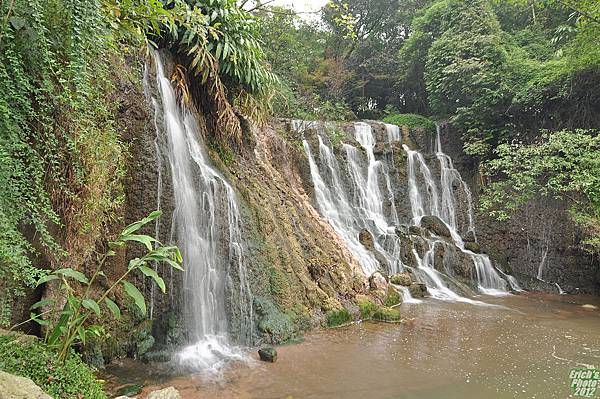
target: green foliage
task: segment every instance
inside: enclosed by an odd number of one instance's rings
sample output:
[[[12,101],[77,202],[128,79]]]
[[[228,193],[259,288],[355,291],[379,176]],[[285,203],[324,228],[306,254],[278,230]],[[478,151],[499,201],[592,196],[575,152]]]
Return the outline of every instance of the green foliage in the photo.
[[[341,309],[329,311],[326,316],[327,321],[327,325],[329,328],[347,324],[351,322],[352,318],[348,310],[344,308]]]
[[[390,114],[383,119],[384,123],[393,124],[401,127],[405,126],[411,129],[423,128],[429,131],[435,132],[436,128],[435,122],[428,118],[424,116],[415,114]]]
[[[192,72],[194,80],[183,85],[194,90],[194,99],[202,108],[214,113],[214,131],[220,141],[241,142],[241,125],[233,107],[239,107],[245,115],[258,122],[263,122],[270,107],[269,102],[273,87],[278,81],[265,62],[262,48],[257,38],[258,30],[253,15],[238,6],[236,0],[173,0],[166,8],[160,0],[104,0],[104,7],[112,18],[112,25],[121,38],[137,37],[139,41],[160,42],[167,45],[185,61],[185,69]]]
[[[38,0],[17,0],[0,3],[0,12],[3,22],[0,28],[0,119],[0,231],[0,278],[2,285],[0,324],[8,324],[10,304],[41,274],[29,260],[43,253],[48,262],[58,262],[68,250],[72,262],[88,258],[122,200],[121,178],[123,174],[122,163],[124,150],[114,126],[114,103],[106,100],[115,93],[110,76],[115,54],[110,45],[104,18],[96,1],[88,0],[81,1],[57,0],[50,2]],[[62,240],[51,234],[48,225],[63,227]],[[35,237],[35,248],[26,237]]]
[[[278,116],[309,120],[323,119],[328,120],[346,120],[355,118],[352,113],[342,99],[338,96],[330,94],[332,76],[340,73],[336,68],[336,64],[327,59],[325,53],[328,33],[323,31],[315,24],[301,19],[291,10],[279,7],[274,7],[267,9],[263,9],[258,13],[259,31],[266,57],[280,80],[276,90],[277,94],[273,101],[273,111]]]
[[[397,302],[392,305],[388,305],[382,306],[376,304],[369,299],[365,298],[358,300],[358,304],[361,317],[363,320],[372,319],[380,321],[389,322],[395,322],[400,321],[401,317],[399,310],[388,307],[395,305],[399,303],[399,297]]]
[[[76,353],[70,350],[64,362],[59,362],[54,351],[37,342],[22,342],[12,335],[2,335],[0,339],[0,369],[9,373],[29,378],[51,396],[57,399],[85,398],[90,399],[103,399],[107,397],[102,388],[101,384],[96,380],[93,369],[86,365]]]
[[[363,299],[365,300],[360,300],[359,299],[358,304],[360,315],[362,319],[370,319],[376,311],[377,311],[378,307],[375,303],[368,299]]]
[[[376,311],[373,313],[372,318],[375,320],[387,322],[397,322],[401,320],[401,315],[399,310],[393,308],[385,307],[378,307]]]
[[[462,131],[467,153],[484,158],[490,157],[496,145],[507,142],[516,137],[535,137],[541,129],[588,128],[598,126],[600,120],[595,110],[600,104],[600,96],[594,88],[600,83],[600,32],[596,18],[598,9],[584,1],[539,1],[527,2],[439,0],[413,20],[412,33],[399,53],[399,88],[403,101],[397,109],[421,109],[425,112],[447,117]]]
[[[385,306],[390,307],[400,304],[402,300],[400,294],[397,290],[390,286],[387,291],[383,302]]]
[[[328,61],[334,67],[328,81],[329,91],[349,105],[353,112],[361,118],[377,119],[389,103],[397,103],[395,89],[399,61],[391,55],[397,53],[406,38],[412,16],[419,8],[432,2],[427,0],[384,0],[375,2],[366,0],[332,0],[323,10],[323,18],[327,28],[331,33],[328,39]]]
[[[575,222],[579,224],[587,234],[587,240],[583,243],[591,252],[600,253],[600,138],[597,131],[583,130],[570,131],[565,130],[557,132],[544,134],[539,141],[532,144],[515,143],[499,145],[495,151],[496,158],[484,165],[489,174],[500,178],[487,187],[481,203],[484,209],[500,220],[508,219],[511,213],[539,195],[561,198],[571,203],[571,214]]]
[[[108,297],[121,285],[125,292],[134,302],[145,317],[146,311],[146,304],[142,293],[126,279],[132,274],[139,271],[145,276],[152,279],[165,294],[166,290],[164,281],[150,265],[163,262],[178,270],[182,270],[180,265],[182,262],[181,255],[177,247],[165,247],[151,237],[134,233],[160,216],[161,212],[157,210],[145,218],[126,227],[116,240],[108,243],[109,250],[101,257],[93,274],[89,277],[82,273],[69,268],[59,269],[41,278],[38,282],[37,286],[52,281],[59,281],[58,287],[66,301],[63,306],[56,300],[42,300],[32,306],[32,311],[44,307],[51,308],[40,314],[32,313],[31,319],[46,327],[45,344],[57,351],[59,361],[65,361],[74,345],[79,343],[85,344],[88,337],[98,337],[105,331],[102,325],[90,325],[86,322],[93,317],[100,318],[102,314],[101,305],[105,305],[110,311],[113,317],[120,318],[121,311],[114,301]],[[143,257],[132,259],[125,273],[114,281],[107,281],[104,286],[109,287],[98,293],[92,285],[100,279],[108,280],[103,270],[106,260],[116,255],[115,250],[133,242],[142,243],[148,252]],[[84,288],[82,292],[78,289],[79,285]]]
[[[327,134],[331,144],[334,148],[340,146],[342,143],[343,139],[345,135],[343,130],[338,126],[334,124],[326,124],[325,126],[325,130]]]

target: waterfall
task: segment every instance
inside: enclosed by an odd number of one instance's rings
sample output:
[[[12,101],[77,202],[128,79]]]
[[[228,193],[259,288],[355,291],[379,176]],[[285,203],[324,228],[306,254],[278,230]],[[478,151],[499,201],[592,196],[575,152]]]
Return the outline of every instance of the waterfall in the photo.
[[[236,341],[243,344],[251,344],[253,334],[252,315],[252,297],[246,275],[246,262],[241,231],[241,220],[234,191],[221,174],[210,164],[199,129],[199,122],[193,113],[178,102],[171,82],[165,75],[161,58],[155,54],[157,95],[153,102],[156,112],[161,114],[164,123],[156,133],[163,136],[159,146],[159,156],[165,156],[169,163],[173,188],[175,207],[172,219],[171,236],[173,241],[181,250],[184,260],[183,290],[184,304],[184,317],[191,344],[178,353],[176,358],[183,367],[210,373],[217,372],[227,361],[245,358],[238,349],[232,345],[228,325],[234,325],[237,332]],[[230,309],[231,321],[227,318],[228,305]]]
[[[507,293],[508,284],[506,280],[502,278],[493,266],[488,256],[483,254],[478,254],[466,249],[462,238],[458,231],[456,215],[456,204],[455,185],[461,188],[465,194],[468,210],[469,225],[467,229],[475,235],[472,200],[470,190],[458,171],[454,168],[451,158],[442,151],[440,135],[440,127],[437,127],[435,151],[440,167],[440,176],[441,200],[429,167],[419,152],[411,150],[405,144],[403,147],[407,154],[408,162],[407,168],[409,187],[409,193],[413,218],[413,224],[419,225],[421,219],[429,209],[429,215],[439,217],[448,227],[454,244],[472,259],[474,266],[478,289],[483,293],[491,295],[503,295]],[[430,278],[431,282],[435,283],[434,294],[438,293],[444,298],[451,297],[442,281],[431,279],[431,273],[436,271],[433,267],[433,257],[426,254],[423,259],[419,259],[419,266]],[[425,190],[428,194],[427,201],[422,198],[417,179],[417,164],[425,184]],[[520,290],[513,277],[509,282],[516,290]],[[433,239],[428,239],[431,248]]]
[[[400,224],[395,202],[391,176],[386,162],[376,159],[374,150],[377,142],[371,125],[360,122],[354,124],[354,139],[358,146],[350,142],[341,143],[337,149],[330,143],[323,123],[295,121],[291,124],[296,131],[301,132],[308,128],[316,130],[317,156],[304,136],[303,144],[309,163],[317,207],[323,216],[343,239],[368,275],[381,268],[390,273],[401,272],[405,268],[400,259],[400,239],[396,233],[396,227]],[[472,198],[468,186],[454,166],[451,158],[442,151],[440,131],[438,127],[435,148],[435,153],[440,169],[440,181],[436,180],[423,155],[405,145],[402,146],[407,155],[407,169],[408,191],[411,209],[411,224],[418,226],[425,215],[437,216],[446,224],[451,235],[451,240],[447,242],[436,237],[424,238],[428,248],[421,258],[413,247],[413,253],[418,265],[413,271],[420,280],[427,284],[433,296],[440,299],[465,300],[445,284],[442,273],[434,268],[434,254],[436,245],[452,246],[473,261],[473,279],[480,292],[492,295],[505,295],[509,284],[515,290],[521,290],[513,277],[505,274],[506,280],[496,271],[487,255],[475,253],[467,249],[459,231],[457,216],[459,204],[466,205],[468,224],[466,231],[476,239],[475,233]],[[385,144],[392,146],[401,140],[400,130],[397,126],[385,125]],[[365,229],[373,237],[373,244],[363,241]],[[455,187],[459,187],[464,196],[459,203]],[[452,274],[451,270],[445,265],[445,272]]]
[[[391,274],[404,270],[400,260],[400,243],[395,231],[398,220],[389,172],[383,163],[375,159],[374,150],[376,143],[371,126],[365,123],[354,124],[355,138],[361,149],[347,143],[342,143],[340,147],[345,154],[346,162],[340,165],[335,155],[333,146],[330,144],[322,124],[298,121],[293,121],[293,128],[299,132],[308,127],[317,128],[318,158],[316,158],[307,140],[303,139],[303,146],[309,161],[311,175],[314,186],[316,203],[321,214],[334,228],[360,263],[364,272],[369,275],[381,268],[387,269]],[[373,238],[373,248],[367,249],[361,242],[360,237],[366,230]],[[386,215],[385,208],[389,209]]]

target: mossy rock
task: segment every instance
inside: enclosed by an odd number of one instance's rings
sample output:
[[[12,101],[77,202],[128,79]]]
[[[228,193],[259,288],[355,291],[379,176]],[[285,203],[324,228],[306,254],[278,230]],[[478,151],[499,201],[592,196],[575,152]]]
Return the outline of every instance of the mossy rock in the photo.
[[[385,322],[397,322],[401,320],[401,315],[399,310],[387,307],[379,307],[373,314],[372,319]]]
[[[18,337],[6,335],[0,337],[0,369],[11,374],[23,376],[30,379],[52,397],[59,398],[69,398],[84,397],[88,399],[106,399],[106,395],[103,390],[101,384],[96,380],[95,369],[85,364],[79,355],[71,350],[64,363],[59,362],[55,352],[39,342],[20,342]]]
[[[327,325],[329,328],[347,324],[351,322],[352,318],[349,312],[346,308],[343,308],[338,310],[333,310],[327,313],[326,317],[327,319]]]
[[[412,277],[410,273],[408,272],[401,272],[403,273],[398,273],[391,276],[389,281],[393,284],[407,287],[411,285],[413,281],[412,282]]]
[[[378,305],[371,300],[367,297],[357,298],[357,301],[361,317],[366,320],[370,319],[387,322],[396,322],[400,321],[401,317],[400,312],[396,309],[391,308]]]
[[[367,298],[361,298],[359,299],[357,298],[358,305],[361,318],[364,319],[370,319],[373,315],[379,306],[374,303],[374,302]]]
[[[139,384],[131,384],[120,388],[117,392],[117,395],[122,396],[131,396],[139,394],[143,388],[143,385]]]
[[[254,299],[254,307],[258,316],[258,330],[264,334],[268,335],[272,343],[282,343],[294,337],[296,331],[292,322],[289,316],[280,311],[278,307],[269,300],[264,298],[256,297]]]
[[[400,294],[394,287],[390,286],[389,286],[386,292],[385,299],[384,297],[383,303],[385,306],[390,307],[398,305],[402,302],[402,298]]]

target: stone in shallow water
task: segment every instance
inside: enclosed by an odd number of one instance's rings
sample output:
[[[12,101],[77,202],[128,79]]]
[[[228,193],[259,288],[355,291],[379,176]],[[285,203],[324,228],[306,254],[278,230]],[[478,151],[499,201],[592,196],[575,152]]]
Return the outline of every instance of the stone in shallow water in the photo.
[[[118,389],[117,394],[121,396],[128,397],[138,394],[142,390],[143,386],[139,384],[130,384],[125,386]]]
[[[30,379],[25,377],[15,376],[0,370],[0,398],[5,399],[53,399],[45,393]]]
[[[428,293],[426,285],[422,283],[415,282],[410,285],[409,289],[410,293],[413,298],[422,298],[428,296]]]
[[[181,397],[178,391],[173,387],[169,387],[164,389],[151,392],[147,397],[147,399],[181,399]]]
[[[274,363],[277,359],[277,352],[275,348],[271,347],[267,347],[259,349],[258,353],[262,361]]]

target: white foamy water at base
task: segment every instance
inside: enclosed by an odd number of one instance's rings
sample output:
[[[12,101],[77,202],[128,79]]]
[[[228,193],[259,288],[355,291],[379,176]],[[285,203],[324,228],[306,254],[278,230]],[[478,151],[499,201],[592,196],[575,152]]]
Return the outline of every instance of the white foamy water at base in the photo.
[[[221,377],[226,366],[235,363],[243,363],[250,366],[256,362],[249,357],[244,348],[231,345],[226,336],[206,335],[203,339],[195,343],[184,348],[176,354],[174,359],[177,366],[185,370],[191,370],[203,375],[217,379]]]

